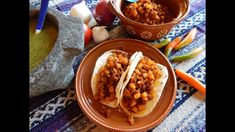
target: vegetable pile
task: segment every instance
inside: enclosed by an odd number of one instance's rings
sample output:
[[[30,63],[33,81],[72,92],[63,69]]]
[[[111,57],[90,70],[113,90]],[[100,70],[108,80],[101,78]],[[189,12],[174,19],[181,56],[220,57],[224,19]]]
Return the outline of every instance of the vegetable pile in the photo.
[[[197,30],[195,27],[188,32],[184,38],[180,36],[177,37],[171,41],[170,40],[169,38],[166,39],[162,41],[158,44],[155,44],[153,45],[154,47],[159,49],[165,46],[166,46],[165,50],[164,51],[164,55],[168,58],[172,51],[173,50],[178,50],[190,44],[194,40],[196,36]],[[193,49],[191,52],[178,56],[173,57],[169,60],[176,61],[182,61],[194,58],[195,57],[201,53],[201,52],[205,49],[201,47]]]
[[[164,55],[168,58],[172,50],[178,50],[190,44],[194,40],[196,36],[197,30],[196,28],[192,28],[184,38],[183,41],[181,36],[176,37],[174,40],[170,41],[170,39],[168,38],[162,41],[158,44],[155,44],[153,45],[154,47],[159,49],[165,46],[166,46],[165,50],[164,51]],[[191,75],[179,69],[175,69],[176,76],[187,82],[189,84],[195,88],[200,92],[203,94],[206,94],[206,90],[205,85],[201,83],[198,79],[195,78]],[[204,49],[205,48],[200,47],[198,48],[196,48],[189,52],[185,54],[179,56],[175,56],[170,59],[173,61],[182,61],[194,58],[195,57],[201,53]]]
[[[106,26],[111,26],[115,18],[115,15],[114,15],[110,12],[108,8],[105,0],[102,0],[98,2],[93,12],[91,13],[90,9],[87,7],[85,1],[80,2],[79,4],[75,4],[70,10],[69,15],[73,17],[79,18],[83,21],[84,25],[84,45],[87,47],[92,39],[97,44],[102,42],[108,39],[109,37],[108,31],[106,30]],[[90,26],[92,22],[95,23],[95,26]]]

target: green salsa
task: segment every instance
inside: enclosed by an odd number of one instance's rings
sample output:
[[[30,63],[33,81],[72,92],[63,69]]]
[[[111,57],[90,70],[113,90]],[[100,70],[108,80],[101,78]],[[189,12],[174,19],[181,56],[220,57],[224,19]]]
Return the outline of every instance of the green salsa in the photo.
[[[36,34],[35,35],[35,31],[37,22],[36,18],[34,21],[34,19],[30,21],[29,29],[30,29],[30,66],[30,71],[42,62],[47,55],[49,55],[50,52],[54,46],[55,43],[57,38],[58,33],[57,29],[53,23],[51,23],[45,20],[43,27],[43,28],[40,33]]]

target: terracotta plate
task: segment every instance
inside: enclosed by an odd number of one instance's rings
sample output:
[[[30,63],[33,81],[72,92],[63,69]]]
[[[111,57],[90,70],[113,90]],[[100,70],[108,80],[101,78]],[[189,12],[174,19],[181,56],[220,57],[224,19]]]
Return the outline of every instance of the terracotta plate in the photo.
[[[168,114],[173,106],[176,96],[176,90],[177,86],[176,79],[173,69],[169,62],[166,58],[161,52],[150,45],[142,41],[131,39],[121,38],[123,39],[115,39],[104,42],[100,44],[91,50],[85,57],[81,63],[77,71],[76,76],[76,94],[77,100],[81,108],[85,114],[89,119],[97,124],[114,131],[144,131],[152,128],[158,126]],[[111,49],[118,49],[123,50],[130,53],[134,53],[136,51],[142,51],[144,55],[161,64],[167,67],[169,73],[169,77],[166,84],[160,99],[154,109],[151,113],[144,117],[139,118],[135,118],[135,124],[131,125],[127,122],[127,118],[121,113],[116,110],[118,109],[113,109],[112,115],[108,118],[103,117],[98,111],[99,105],[94,99],[92,93],[90,83],[92,74],[97,58],[106,51]]]

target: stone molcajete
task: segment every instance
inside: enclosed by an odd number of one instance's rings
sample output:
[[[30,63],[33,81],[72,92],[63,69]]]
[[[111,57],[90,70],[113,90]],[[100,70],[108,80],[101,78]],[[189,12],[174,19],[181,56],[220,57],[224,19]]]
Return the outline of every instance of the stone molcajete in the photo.
[[[61,89],[67,88],[67,87],[71,82],[74,76],[74,72],[72,66],[76,56],[82,52],[84,48],[84,38],[83,23],[81,19],[70,17],[72,16],[67,16],[61,12],[57,10],[52,8],[48,8],[47,15],[45,21],[49,22],[53,25],[58,29],[56,29],[58,34],[53,47],[49,53],[44,57],[40,63],[31,69],[30,65],[30,97],[36,96],[52,90]],[[30,21],[37,19],[39,15],[39,8],[32,8],[31,6],[29,15],[30,17]],[[32,53],[40,52],[40,49],[39,49]],[[31,50],[30,53],[31,55]]]

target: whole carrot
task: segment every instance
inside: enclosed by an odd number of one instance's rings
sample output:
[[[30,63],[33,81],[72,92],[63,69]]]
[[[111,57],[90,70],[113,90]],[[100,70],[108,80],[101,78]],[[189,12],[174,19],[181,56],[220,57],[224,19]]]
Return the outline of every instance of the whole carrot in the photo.
[[[200,92],[203,94],[206,94],[206,90],[205,85],[201,83],[198,79],[194,78],[192,75],[188,74],[187,73],[182,71],[178,69],[175,69],[176,76],[177,76],[188,83],[189,84],[193,86],[195,88]]]
[[[196,36],[197,30],[198,29],[194,28],[193,29],[189,31],[189,32],[183,40],[173,48],[176,50],[178,50],[189,44],[194,40]]]
[[[165,49],[164,53],[167,58],[170,54],[173,48],[181,41],[181,37],[176,37],[173,41],[169,42],[169,43]]]

